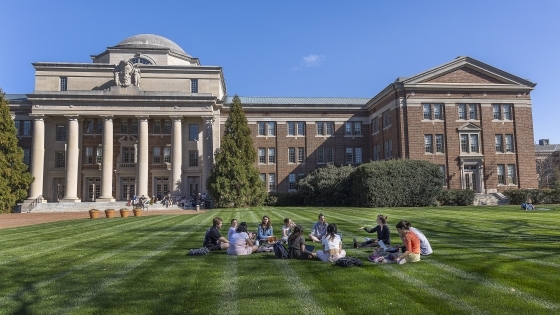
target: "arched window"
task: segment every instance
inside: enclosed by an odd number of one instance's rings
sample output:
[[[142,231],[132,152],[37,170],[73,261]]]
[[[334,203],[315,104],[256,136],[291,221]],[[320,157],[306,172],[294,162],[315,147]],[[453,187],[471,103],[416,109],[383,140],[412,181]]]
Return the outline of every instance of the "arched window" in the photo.
[[[135,57],[128,60],[133,64],[142,64],[151,65],[152,63],[151,61],[145,58],[139,57]]]

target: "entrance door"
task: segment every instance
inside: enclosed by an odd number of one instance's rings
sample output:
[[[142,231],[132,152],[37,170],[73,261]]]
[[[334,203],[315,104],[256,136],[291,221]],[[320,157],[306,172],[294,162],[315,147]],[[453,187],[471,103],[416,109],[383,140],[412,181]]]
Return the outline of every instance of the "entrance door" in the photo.
[[[101,179],[99,178],[88,178],[87,181],[88,192],[87,195],[87,201],[95,201],[100,196],[100,192],[101,184],[100,185]]]
[[[132,198],[135,194],[135,177],[122,177],[121,180],[121,200],[132,200]]]
[[[65,195],[65,178],[53,178],[52,191],[52,197],[51,201],[54,202],[59,202]]]
[[[464,177],[465,189],[470,189],[478,193],[477,176],[478,170],[476,165],[465,165],[464,168]]]
[[[155,186],[154,184],[155,190],[155,196],[162,196],[166,195],[169,190],[169,177],[156,177],[154,178]]]

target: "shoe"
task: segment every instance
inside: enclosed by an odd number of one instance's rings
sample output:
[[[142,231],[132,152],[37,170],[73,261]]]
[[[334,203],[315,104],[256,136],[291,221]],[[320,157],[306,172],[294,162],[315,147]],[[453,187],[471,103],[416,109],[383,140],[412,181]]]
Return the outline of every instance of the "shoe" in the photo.
[[[354,248],[358,248],[358,246],[356,238],[353,238],[353,246]]]

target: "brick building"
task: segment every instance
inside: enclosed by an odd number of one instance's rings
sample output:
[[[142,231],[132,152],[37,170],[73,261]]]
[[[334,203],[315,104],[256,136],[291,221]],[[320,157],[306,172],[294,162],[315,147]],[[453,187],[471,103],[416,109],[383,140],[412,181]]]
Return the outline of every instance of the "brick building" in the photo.
[[[12,94],[7,95],[20,142],[35,180],[30,189],[29,200],[42,196],[49,202],[69,202],[127,200],[133,195],[154,195],[168,191],[178,195],[189,195],[205,191],[206,178],[213,162],[213,153],[218,147],[231,100],[227,93],[222,67],[204,66],[173,42],[160,36],[143,34],[130,37],[100,54],[92,56],[92,63],[34,63],[36,80],[34,93],[24,95]],[[446,179],[442,185],[449,188],[470,188],[478,192],[495,192],[507,189],[537,187],[530,93],[535,84],[468,57],[458,57],[450,62],[408,78],[399,78],[372,98],[241,97],[258,155],[255,163],[270,191],[286,192],[294,189],[297,179],[319,166],[329,163],[358,165],[365,162],[396,158],[428,160],[440,165]]]

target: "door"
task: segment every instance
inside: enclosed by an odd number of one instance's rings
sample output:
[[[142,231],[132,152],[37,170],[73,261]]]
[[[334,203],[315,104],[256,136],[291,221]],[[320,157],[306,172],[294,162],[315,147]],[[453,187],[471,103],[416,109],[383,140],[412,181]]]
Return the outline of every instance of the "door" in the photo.
[[[477,175],[478,171],[478,167],[475,165],[465,165],[464,168],[464,181],[465,185],[464,188],[466,189],[470,189],[476,192],[480,192],[478,190]]]
[[[155,196],[166,195],[169,190],[169,177],[155,177],[154,179],[155,183],[154,188],[155,186]]]
[[[54,202],[58,202],[65,197],[65,179],[63,178],[53,178],[52,193],[52,197],[51,201]]]
[[[100,196],[100,192],[101,184],[100,185],[101,179],[99,178],[88,178],[87,181],[88,192],[87,195],[87,201],[95,201]]]
[[[121,180],[121,200],[131,200],[132,198],[135,194],[135,177],[122,177]]]

